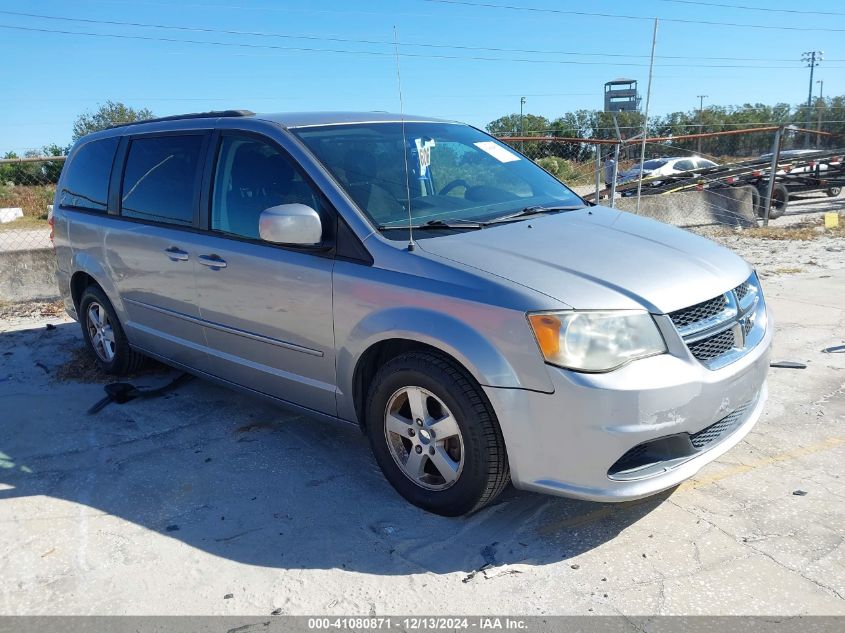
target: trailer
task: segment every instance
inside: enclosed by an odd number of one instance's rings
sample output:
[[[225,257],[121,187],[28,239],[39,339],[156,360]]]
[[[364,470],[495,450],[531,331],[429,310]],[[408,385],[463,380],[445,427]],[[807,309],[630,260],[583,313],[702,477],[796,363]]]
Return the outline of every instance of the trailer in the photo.
[[[791,195],[805,192],[822,191],[832,197],[839,196],[845,183],[845,164],[843,160],[845,149],[832,150],[783,152],[779,157],[775,171],[769,218],[776,219],[786,211]],[[660,195],[683,191],[749,186],[753,188],[753,203],[761,218],[765,213],[766,201],[770,179],[772,159],[770,155],[730,164],[643,179],[641,195]],[[636,195],[638,185],[637,180],[616,186],[616,191],[623,196]]]

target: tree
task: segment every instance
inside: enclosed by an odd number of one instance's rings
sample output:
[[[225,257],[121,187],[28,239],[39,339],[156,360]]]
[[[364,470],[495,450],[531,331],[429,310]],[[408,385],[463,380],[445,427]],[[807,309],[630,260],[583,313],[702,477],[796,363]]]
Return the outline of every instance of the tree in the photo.
[[[520,115],[517,113],[504,116],[489,123],[486,127],[487,131],[496,136],[519,136],[522,129],[526,136],[537,136],[547,134],[549,127],[549,120],[545,117],[532,114],[524,114],[520,124]]]
[[[95,112],[86,112],[78,116],[73,124],[73,142],[90,133],[104,129],[117,124],[128,123],[149,119],[154,117],[153,113],[147,108],[136,110],[122,103],[109,100]]]
[[[56,184],[57,183],[65,161],[45,161],[41,166],[41,172],[45,182]],[[41,153],[42,156],[66,156],[71,147],[63,147],[53,143],[42,148]]]

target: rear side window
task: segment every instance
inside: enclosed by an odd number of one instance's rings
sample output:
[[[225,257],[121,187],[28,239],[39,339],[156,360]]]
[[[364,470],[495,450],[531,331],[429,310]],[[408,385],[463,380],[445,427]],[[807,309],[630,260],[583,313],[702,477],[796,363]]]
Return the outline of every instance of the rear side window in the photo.
[[[135,139],[131,141],[123,178],[121,193],[121,215],[156,222],[188,226],[192,225],[196,196],[198,187],[197,172],[203,141],[202,135],[186,135]]]
[[[64,207],[106,212],[110,176],[118,142],[118,138],[107,138],[86,143],[78,151],[66,169],[59,198],[59,204]]]

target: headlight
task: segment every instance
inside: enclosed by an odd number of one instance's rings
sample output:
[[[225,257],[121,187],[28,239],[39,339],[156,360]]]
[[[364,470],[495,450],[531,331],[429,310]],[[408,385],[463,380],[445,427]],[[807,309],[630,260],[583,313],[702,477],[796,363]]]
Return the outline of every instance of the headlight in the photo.
[[[646,311],[564,311],[560,312],[529,314],[528,319],[545,360],[552,364],[577,371],[592,372],[606,372],[620,367],[633,360],[666,352],[665,343],[651,316]]]

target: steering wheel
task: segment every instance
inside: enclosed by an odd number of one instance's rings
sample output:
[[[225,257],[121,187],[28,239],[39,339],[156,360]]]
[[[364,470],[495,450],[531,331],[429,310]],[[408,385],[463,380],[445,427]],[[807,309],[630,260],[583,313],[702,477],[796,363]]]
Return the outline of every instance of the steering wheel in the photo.
[[[460,186],[464,187],[465,189],[469,189],[468,183],[463,179],[457,179],[452,181],[447,184],[439,191],[438,195],[446,195],[453,189]]]

